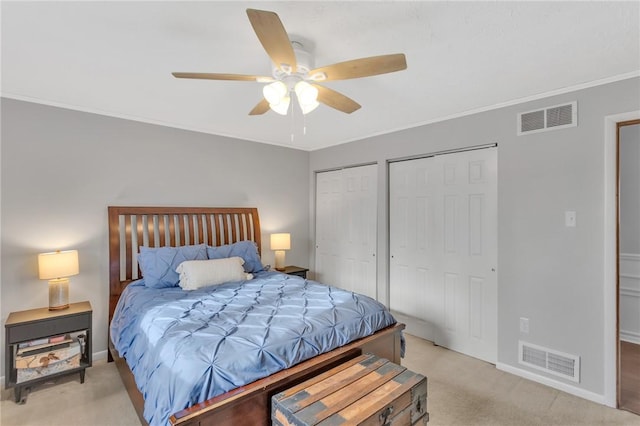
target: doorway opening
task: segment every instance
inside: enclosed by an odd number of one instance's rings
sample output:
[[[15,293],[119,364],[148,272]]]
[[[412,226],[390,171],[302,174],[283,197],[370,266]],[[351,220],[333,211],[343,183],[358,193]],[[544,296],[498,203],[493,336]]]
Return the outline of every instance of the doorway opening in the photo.
[[[604,387],[603,404],[613,408],[618,408],[619,342],[618,303],[619,294],[618,271],[618,200],[617,196],[618,188],[618,123],[640,120],[640,110],[636,110],[604,117],[603,173],[604,188],[603,222],[604,230],[603,273],[604,289],[603,293],[604,305]]]
[[[616,128],[617,170],[616,206],[617,228],[616,238],[617,242],[617,310],[617,407],[640,415],[640,182],[640,119],[617,122]]]

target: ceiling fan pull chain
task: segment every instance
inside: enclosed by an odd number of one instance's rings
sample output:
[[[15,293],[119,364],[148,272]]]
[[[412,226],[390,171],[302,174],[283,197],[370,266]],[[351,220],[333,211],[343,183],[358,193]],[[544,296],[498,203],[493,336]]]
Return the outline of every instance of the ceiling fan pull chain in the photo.
[[[292,144],[294,142],[295,124],[295,109],[293,105],[294,103],[293,101],[291,104],[291,129],[290,127],[291,135],[291,140]]]
[[[303,114],[303,135],[306,135],[306,129],[307,131],[306,124],[306,115]]]

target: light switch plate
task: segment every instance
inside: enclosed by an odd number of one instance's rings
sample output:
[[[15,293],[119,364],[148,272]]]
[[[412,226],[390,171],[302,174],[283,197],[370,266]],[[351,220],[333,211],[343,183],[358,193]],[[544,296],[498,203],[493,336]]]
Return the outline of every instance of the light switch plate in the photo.
[[[576,227],[576,212],[574,211],[565,211],[565,226],[568,227]]]

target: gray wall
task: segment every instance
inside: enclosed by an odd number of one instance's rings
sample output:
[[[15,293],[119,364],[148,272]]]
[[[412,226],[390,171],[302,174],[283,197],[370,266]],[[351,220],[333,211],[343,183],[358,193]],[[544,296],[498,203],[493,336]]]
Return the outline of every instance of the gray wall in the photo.
[[[314,171],[373,162],[378,162],[378,288],[381,301],[388,301],[387,160],[488,143],[498,143],[499,331],[498,362],[517,368],[517,342],[521,339],[582,357],[582,381],[577,386],[598,394],[603,394],[603,270],[604,116],[640,109],[640,79],[636,78],[394,133],[310,153],[15,101],[2,99],[1,199],[1,315],[4,320],[11,311],[48,305],[46,283],[37,279],[37,252],[76,247],[80,252],[81,274],[71,278],[71,301],[90,300],[94,308],[94,350],[106,350],[108,276],[106,206],[111,205],[225,205],[256,206],[260,209],[265,263],[274,262],[268,246],[268,234],[273,231],[291,231],[293,249],[287,255],[287,263],[313,266],[314,255],[309,249],[313,236]],[[516,137],[516,113],[574,100],[578,101],[578,127]],[[564,228],[564,210],[577,210],[577,228]],[[517,320],[523,315],[530,319],[530,334],[520,335]],[[310,208],[299,202],[311,192]]]
[[[10,311],[48,306],[47,282],[37,278],[37,253],[71,248],[79,250],[80,274],[70,278],[70,302],[89,300],[93,306],[94,352],[106,351],[107,345],[108,267],[107,205],[241,206],[258,207],[261,218],[263,262],[274,264],[273,252],[269,248],[269,233],[274,232],[291,232],[293,249],[287,253],[287,263],[305,265],[309,256],[308,165],[308,152],[174,129],[2,98],[1,195],[1,316],[4,323]],[[4,347],[1,364],[4,368]],[[4,326],[1,338],[4,343]]]
[[[577,386],[594,394],[604,395],[604,328],[603,284],[604,234],[603,220],[604,198],[604,116],[640,109],[640,79],[635,78],[411,129],[312,152],[310,159],[310,188],[313,193],[315,171],[370,162],[379,163],[378,212],[378,293],[383,301],[388,301],[388,267],[387,160],[489,143],[498,143],[498,362],[507,366],[527,370],[517,363],[519,339],[581,357],[581,381]],[[516,135],[516,113],[574,101],[578,101],[578,127],[521,136]],[[564,213],[567,209],[577,211],[577,228],[564,227]],[[530,319],[530,333],[525,335],[519,332],[519,317]]]

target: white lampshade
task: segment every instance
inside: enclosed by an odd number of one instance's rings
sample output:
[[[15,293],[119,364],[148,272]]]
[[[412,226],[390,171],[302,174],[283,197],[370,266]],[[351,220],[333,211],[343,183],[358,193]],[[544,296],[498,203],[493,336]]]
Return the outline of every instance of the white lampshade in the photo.
[[[38,254],[39,275],[39,279],[47,280],[77,275],[79,271],[78,254],[77,250],[70,250],[66,251],[60,251]]]
[[[263,87],[263,95],[267,101],[271,104],[278,105],[283,99],[287,95],[288,91],[287,86],[281,81],[276,81]]]
[[[290,244],[290,233],[277,233],[275,234],[271,234],[270,239],[270,246],[271,250],[289,250],[291,245]]]
[[[305,81],[299,81],[295,86],[295,92],[298,99],[300,105],[313,105],[317,100],[318,93],[318,89]]]
[[[319,105],[319,102],[315,101],[313,103],[307,104],[300,104],[303,114],[307,114],[311,112],[316,109]]]
[[[281,115],[287,115],[290,103],[290,96],[286,96],[276,104],[272,103],[269,104],[270,108],[275,112]]]

